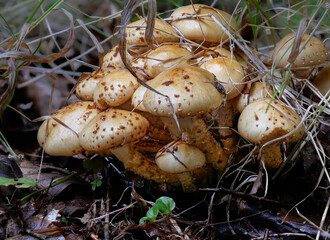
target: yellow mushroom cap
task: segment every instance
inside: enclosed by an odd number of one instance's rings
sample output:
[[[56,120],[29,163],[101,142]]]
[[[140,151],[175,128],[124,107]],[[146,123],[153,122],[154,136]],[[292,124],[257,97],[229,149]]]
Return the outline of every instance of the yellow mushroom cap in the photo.
[[[156,18],[155,20],[155,24],[153,36],[153,42],[157,44],[159,44],[165,42],[178,42],[179,40],[175,31],[168,23],[161,19]],[[146,20],[142,19],[131,23],[127,26],[126,33],[126,40],[128,45],[141,45],[146,44],[145,33]]]
[[[205,154],[198,148],[194,145],[188,144],[182,141],[175,141],[177,142],[172,142],[163,147],[157,154],[155,158],[157,164],[160,169],[168,173],[172,173],[176,174],[195,170],[200,168],[205,165],[206,161]]]
[[[133,108],[142,111],[147,112],[147,111],[144,106],[142,102],[143,100],[144,95],[147,89],[147,88],[142,85],[140,85],[135,91],[133,94],[131,103],[132,107]]]
[[[147,82],[148,85],[159,92],[168,96],[172,103],[175,113],[178,118],[183,117],[199,115],[213,110],[219,107],[222,102],[223,94],[219,92],[215,86],[216,79],[213,74],[201,68],[190,66],[185,66],[168,69],[160,74],[155,78]],[[173,115],[173,112],[170,104],[168,98],[148,89],[145,93],[143,99],[143,104],[147,111],[158,116],[169,117]]]
[[[199,42],[206,41],[206,42],[219,43],[229,38],[222,29],[211,17],[207,16],[202,16],[198,18],[194,17],[181,19],[179,18],[189,15],[197,14],[198,15],[211,14],[227,29],[232,33],[237,28],[237,24],[230,14],[203,4],[194,4],[181,7],[175,10],[170,17],[174,20],[171,20],[171,25],[173,26],[181,32],[183,36],[190,40]]]
[[[81,100],[91,101],[93,100],[93,96],[94,90],[99,81],[103,78],[103,76],[110,72],[106,70],[102,69],[98,69],[90,74],[87,74],[83,73],[78,80],[76,86],[76,96]]]
[[[102,68],[109,70],[118,70],[124,67],[124,63],[123,63],[120,55],[119,46],[117,45],[112,48],[112,49],[108,51],[106,55],[104,55],[103,60]],[[129,53],[128,56],[130,56]]]
[[[109,107],[113,107],[118,106],[128,101],[132,96],[135,90],[138,86],[138,83],[135,77],[126,69],[121,69],[123,70],[118,70],[114,72],[111,72],[105,75],[99,82],[95,88],[93,95],[93,99],[97,106],[102,109],[105,109]]]
[[[40,145],[44,147],[45,152],[50,155],[59,156],[72,156],[79,153],[83,151],[83,149],[80,145],[78,140],[78,136],[73,132],[56,121],[52,119],[43,122],[38,131],[37,139]],[[96,107],[94,103],[86,101],[87,102],[77,102],[63,108],[51,114],[51,116],[55,117],[64,123],[78,134],[89,121],[100,112]],[[44,142],[46,136],[46,140],[44,144]]]
[[[313,35],[307,44],[297,57],[294,62],[293,67],[305,67],[318,65],[323,63],[327,59],[328,51],[326,45],[320,40]],[[294,33],[290,33],[283,38],[277,43],[272,55],[273,62],[275,66],[280,67],[284,67],[288,63],[288,59],[290,55],[295,37]],[[304,34],[300,46],[301,46],[305,43],[309,36],[308,34]]]
[[[109,109],[105,111],[100,113],[87,124],[81,132],[79,138],[79,142],[83,148],[87,151],[92,152],[102,152],[121,145],[132,142],[136,141],[145,136],[150,125],[147,119],[137,113],[124,110],[116,109]]]
[[[326,66],[318,73],[313,81],[313,85],[321,92],[321,94],[325,96],[329,90],[330,88],[330,64],[329,64]]]
[[[227,95],[227,101],[239,95],[244,88],[245,84],[245,74],[243,69],[237,61],[233,59],[220,57],[219,58],[215,58],[207,61],[201,64],[201,68],[205,69],[214,74],[218,80],[224,88]]]
[[[139,71],[143,71],[148,77],[153,78],[155,77],[166,69],[174,67],[190,65],[192,62],[189,58],[193,57],[192,53],[185,48],[178,45],[169,45],[165,44],[160,46],[146,54],[146,56],[142,58],[137,59],[136,61],[132,63],[135,68]]]
[[[293,133],[281,141],[292,142],[298,141],[304,134],[304,130],[302,126],[298,128],[297,127],[301,120],[298,114],[292,110],[280,104],[274,100],[270,105],[270,98],[263,99],[257,100],[247,105],[242,112],[239,118],[238,123],[238,130],[242,137],[243,137],[251,142],[260,144],[275,139],[284,135],[290,132],[294,132]]]

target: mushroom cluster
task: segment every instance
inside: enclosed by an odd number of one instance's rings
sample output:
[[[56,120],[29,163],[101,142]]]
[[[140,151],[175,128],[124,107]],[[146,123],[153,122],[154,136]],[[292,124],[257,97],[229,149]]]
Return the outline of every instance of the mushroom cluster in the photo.
[[[82,74],[76,85],[76,95],[81,101],[59,110],[53,114],[54,119],[45,121],[40,128],[37,139],[47,154],[71,156],[83,152],[87,154],[113,155],[122,162],[125,168],[147,179],[181,185],[184,191],[196,191],[199,186],[199,176],[207,178],[209,169],[223,172],[228,163],[229,156],[233,155],[235,140],[233,130],[238,117],[238,133],[244,138],[252,143],[262,146],[266,166],[270,169],[278,167],[282,161],[281,142],[295,142],[303,137],[304,129],[298,114],[277,100],[271,100],[274,91],[267,81],[249,81],[248,68],[252,66],[245,56],[228,47],[228,44],[235,35],[238,28],[233,16],[218,9],[201,4],[193,4],[176,9],[166,21],[157,17],[155,21],[152,44],[146,42],[146,21],[142,19],[129,24],[126,29],[127,59],[132,68],[127,70],[120,56],[118,45],[112,48],[104,57],[99,69],[89,74]],[[151,150],[150,154],[144,154],[137,144],[147,139],[151,142],[161,142],[162,146]],[[277,47],[273,53],[274,63],[281,68],[286,57],[278,51],[284,47]],[[52,139],[56,136],[61,136],[57,141]],[[302,61],[297,58],[295,65]]]

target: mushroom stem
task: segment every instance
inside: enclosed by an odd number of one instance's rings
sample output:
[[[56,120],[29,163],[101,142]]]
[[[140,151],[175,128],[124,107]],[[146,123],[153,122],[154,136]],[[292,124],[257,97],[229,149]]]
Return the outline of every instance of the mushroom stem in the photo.
[[[223,170],[227,163],[227,156],[222,148],[218,142],[213,138],[211,134],[208,130],[206,125],[202,119],[198,117],[190,117],[182,118],[178,119],[181,130],[181,134],[179,131],[176,124],[175,120],[172,118],[168,118],[162,117],[161,119],[167,127],[172,136],[176,138],[181,138],[183,141],[194,145],[200,149],[205,153],[207,162],[212,164],[215,168],[219,170]]]
[[[110,149],[111,153],[115,155],[124,165],[125,169],[132,171],[141,176],[147,179],[153,180],[157,182],[168,182],[172,184],[178,183],[178,176],[175,174],[170,174],[163,171],[157,166],[154,160],[145,156],[141,153],[135,150],[133,142],[122,146]]]
[[[272,144],[270,144],[268,145],[263,148],[263,154],[264,158],[265,166],[270,169],[277,169],[280,165],[282,162],[281,143],[282,142],[276,142]]]
[[[180,182],[182,186],[183,191],[186,192],[194,192],[198,190],[198,188],[196,184],[195,183],[195,179],[190,172],[185,172],[177,174],[177,178],[178,177]]]

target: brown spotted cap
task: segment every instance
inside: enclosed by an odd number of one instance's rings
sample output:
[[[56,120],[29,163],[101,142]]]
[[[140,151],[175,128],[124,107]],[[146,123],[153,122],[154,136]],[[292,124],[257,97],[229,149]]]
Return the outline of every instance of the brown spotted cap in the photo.
[[[132,96],[135,90],[138,86],[138,83],[135,77],[126,69],[121,69],[123,70],[118,70],[107,74],[99,81],[95,88],[93,95],[93,99],[97,106],[101,109],[105,109],[109,107],[115,107],[120,105],[128,101]]]
[[[304,131],[303,126],[298,128],[298,124],[299,124],[301,120],[298,114],[289,108],[282,105],[274,100],[270,105],[270,98],[263,99],[257,100],[247,105],[242,112],[239,118],[238,123],[238,130],[242,137],[243,137],[251,142],[261,144],[277,138],[282,136],[292,131],[294,132],[288,137],[281,141],[292,142],[298,141],[304,135]]]
[[[202,114],[213,110],[217,108],[221,105],[223,96],[215,86],[216,79],[214,75],[207,71],[198,67],[190,66],[183,66],[169,69],[163,72],[153,79],[147,82],[148,85],[163,94],[168,96],[170,99],[174,108],[176,116],[180,118]],[[148,89],[144,94],[143,103],[147,111],[155,115],[160,116],[169,117],[173,115],[173,112],[168,98]]]
[[[86,151],[93,152],[102,152],[107,150],[111,148],[117,147],[124,144],[136,141],[145,136],[149,127],[149,122],[144,117],[137,113],[124,110],[116,109],[109,109],[105,111],[100,113],[91,121],[85,127],[82,131],[79,137],[79,141],[81,145]]]
[[[73,132],[56,121],[52,119],[43,122],[38,131],[37,138],[40,146],[44,146],[44,149],[47,154],[57,156],[72,156],[79,153],[83,151],[83,149],[80,145],[78,140],[78,136]],[[55,117],[64,123],[78,134],[89,121],[100,112],[96,107],[94,103],[86,101],[87,102],[77,102],[63,108],[51,114],[51,116]],[[44,144],[45,138],[46,140]]]

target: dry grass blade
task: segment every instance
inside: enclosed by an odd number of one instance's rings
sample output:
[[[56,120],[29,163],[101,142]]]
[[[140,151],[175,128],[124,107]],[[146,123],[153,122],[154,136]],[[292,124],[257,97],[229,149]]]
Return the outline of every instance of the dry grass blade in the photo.
[[[103,62],[104,50],[100,43],[98,41],[94,34],[91,33],[83,22],[79,19],[77,19],[77,21],[83,28],[88,34],[92,40],[94,44],[95,45],[99,55],[99,66],[102,66]]]
[[[306,23],[307,19],[305,18],[304,18],[300,21],[297,33],[295,34],[295,38],[293,44],[291,52],[289,56],[288,61],[289,62],[293,64],[299,53],[299,49],[304,33],[304,28],[306,27]]]
[[[17,83],[17,70],[13,59],[9,58],[11,59],[8,59],[9,74],[8,75],[8,86],[4,93],[0,96],[0,119],[2,119],[2,116],[3,112],[7,106],[10,102],[14,94]]]
[[[149,0],[148,3],[148,10],[147,25],[145,33],[145,38],[149,48],[151,49],[155,48],[153,46],[153,34],[155,26],[155,21],[157,10],[157,5],[155,0]]]

